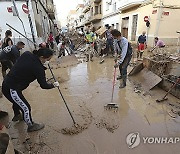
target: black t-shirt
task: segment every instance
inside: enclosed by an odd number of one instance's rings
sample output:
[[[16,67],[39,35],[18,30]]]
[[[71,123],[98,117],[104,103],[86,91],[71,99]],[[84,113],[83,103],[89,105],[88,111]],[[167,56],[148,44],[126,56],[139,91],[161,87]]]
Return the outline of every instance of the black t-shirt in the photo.
[[[11,41],[12,46],[13,44],[12,39],[10,38],[4,38],[3,44],[2,45],[2,49],[3,49],[8,46],[9,46],[8,42]]]
[[[21,91],[27,88],[31,82],[32,82],[37,79],[38,83],[39,83],[41,88],[44,89],[49,89],[54,88],[53,84],[49,84],[46,82],[45,69],[43,65],[37,56],[28,51],[26,51],[19,57],[17,61],[13,67],[4,79],[3,84],[5,84],[11,88],[15,90],[19,90]]]
[[[20,52],[16,45],[12,45],[14,46],[8,46],[4,48],[3,49],[0,53],[0,61],[9,61],[9,60],[13,62],[13,65],[20,56]]]

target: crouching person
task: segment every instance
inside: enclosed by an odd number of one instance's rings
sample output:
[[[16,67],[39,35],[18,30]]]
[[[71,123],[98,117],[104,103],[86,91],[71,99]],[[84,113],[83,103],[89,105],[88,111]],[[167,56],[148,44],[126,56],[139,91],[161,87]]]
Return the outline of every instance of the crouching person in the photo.
[[[44,124],[39,124],[35,123],[32,119],[31,112],[31,107],[27,100],[25,98],[22,93],[22,91],[28,87],[30,83],[37,79],[38,83],[39,83],[41,88],[44,89],[51,89],[59,86],[59,85],[58,81],[53,84],[49,84],[46,82],[45,69],[44,64],[48,62],[52,57],[53,55],[53,51],[47,48],[43,48],[36,51],[32,53],[28,51],[22,54],[22,55],[17,61],[5,78],[2,85],[2,91],[5,97],[13,104],[12,107],[14,112],[14,116],[12,120],[13,121],[18,121],[22,119],[24,119],[24,120],[28,126],[28,127],[27,131],[30,132],[39,130],[43,128],[44,128]]]
[[[121,33],[117,30],[115,29],[111,31],[111,34],[114,36],[112,37],[118,41],[116,41],[118,46],[117,50],[118,49],[121,50],[116,52],[120,53],[120,58],[114,66],[115,68],[119,67],[120,73],[120,77],[118,78],[123,80],[121,81],[123,81],[119,88],[124,88],[126,86],[127,74],[127,68],[131,60],[132,56],[132,48],[130,44],[126,38],[121,36]]]

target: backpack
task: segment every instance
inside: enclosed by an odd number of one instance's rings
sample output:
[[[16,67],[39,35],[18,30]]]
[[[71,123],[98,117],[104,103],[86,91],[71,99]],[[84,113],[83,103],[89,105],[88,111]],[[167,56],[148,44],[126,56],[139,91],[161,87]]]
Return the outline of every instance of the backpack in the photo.
[[[131,43],[128,42],[128,46],[127,55],[132,55],[133,52],[132,48]]]
[[[133,51],[132,52],[132,47],[130,43],[128,41],[128,47],[126,56],[131,56]],[[118,41],[117,43],[121,51],[122,51],[122,49],[119,43],[121,42]]]

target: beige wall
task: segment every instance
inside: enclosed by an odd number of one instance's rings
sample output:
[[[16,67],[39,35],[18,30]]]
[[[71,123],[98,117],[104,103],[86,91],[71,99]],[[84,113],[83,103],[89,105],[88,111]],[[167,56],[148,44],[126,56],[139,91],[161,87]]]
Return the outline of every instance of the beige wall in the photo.
[[[176,32],[176,31],[180,31],[180,16],[179,18],[180,13],[180,9],[176,9],[164,8],[161,9],[157,8],[153,8],[154,4],[150,4],[145,6],[134,9],[128,10],[126,12],[122,12],[120,16],[120,26],[122,22],[122,18],[127,17],[129,17],[128,37],[129,40],[131,40],[132,26],[133,19],[133,15],[138,15],[138,21],[137,26],[136,39],[142,32],[143,31],[147,31],[147,29],[146,25],[144,21],[144,16],[149,16],[150,18],[150,23],[151,23],[150,27],[148,31],[148,45],[152,46],[154,41],[154,37],[158,36],[161,39],[168,45],[174,45],[177,43],[177,39],[178,35]],[[169,12],[169,16],[161,15],[162,12]],[[157,13],[153,14],[152,13],[153,10],[157,10]],[[175,2],[177,1],[173,0],[171,1]]]
[[[121,19],[120,23],[122,22],[122,18],[127,17],[129,17],[129,22],[128,35],[128,39],[131,40],[132,26],[133,19],[133,15],[138,15],[137,27],[136,38],[140,35],[141,35],[143,31],[146,31],[147,33],[147,29],[149,32],[149,44],[150,46],[153,42],[152,41],[154,37],[155,30],[156,30],[157,14],[153,14],[152,16],[152,9],[153,11],[152,4],[148,5],[147,5],[143,7],[138,8],[134,10],[131,10],[125,13],[122,13],[120,16]],[[150,22],[151,24],[149,30],[148,30],[146,26],[146,23],[144,21],[144,16],[149,16],[150,18]]]

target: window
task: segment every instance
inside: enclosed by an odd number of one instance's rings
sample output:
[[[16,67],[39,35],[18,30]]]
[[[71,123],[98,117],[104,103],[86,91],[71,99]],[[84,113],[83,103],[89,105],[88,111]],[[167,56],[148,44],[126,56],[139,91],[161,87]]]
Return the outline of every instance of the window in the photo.
[[[99,14],[98,13],[98,6],[95,6],[95,15]]]
[[[109,9],[109,4],[110,3],[106,2],[106,11],[110,10]]]
[[[91,16],[93,16],[93,6],[91,9]]]
[[[116,23],[116,29],[119,30],[119,23]]]
[[[102,8],[101,7],[103,6],[99,5],[99,13],[102,14]]]
[[[113,5],[113,11],[115,12],[117,9],[116,1]]]

